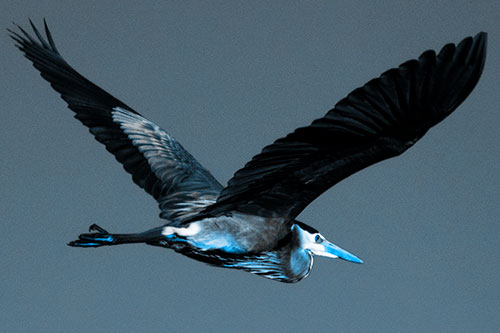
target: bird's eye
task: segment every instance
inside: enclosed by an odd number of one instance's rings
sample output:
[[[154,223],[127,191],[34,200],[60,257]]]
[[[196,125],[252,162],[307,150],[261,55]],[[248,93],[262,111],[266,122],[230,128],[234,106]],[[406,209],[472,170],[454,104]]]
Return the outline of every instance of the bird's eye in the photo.
[[[315,238],[315,242],[317,243],[321,243],[323,241],[321,237],[318,235],[316,235]]]

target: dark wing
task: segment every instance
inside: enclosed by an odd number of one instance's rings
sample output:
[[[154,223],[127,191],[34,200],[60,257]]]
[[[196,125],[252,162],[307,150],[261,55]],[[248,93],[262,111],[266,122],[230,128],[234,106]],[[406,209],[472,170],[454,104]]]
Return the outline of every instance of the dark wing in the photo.
[[[316,120],[308,127],[299,128],[292,133],[265,148],[233,176],[214,205],[207,207],[205,214],[216,215],[231,211],[236,211],[263,216],[282,216],[289,221],[297,216],[308,204],[333,185],[356,172],[379,161],[401,154],[410,147],[432,127],[449,115],[470,93],[478,81],[483,69],[486,54],[487,34],[482,32],[473,38],[468,37],[457,45],[446,44],[437,56],[433,50],[426,51],[416,60],[410,60],[370,81],[362,87],[355,90],[342,100],[322,118]]]
[[[175,139],[156,125],[76,72],[60,55],[44,20],[46,41],[31,21],[30,22],[38,42],[19,26],[22,35],[9,30],[11,36],[17,43],[16,45],[40,72],[42,77],[47,80],[68,104],[68,107],[76,113],[75,117],[84,124],[99,142],[103,143],[106,147],[132,176],[133,181],[156,199],[162,211],[160,215],[171,223],[180,223],[183,219],[193,215],[215,201],[222,188],[215,178],[194,159]]]

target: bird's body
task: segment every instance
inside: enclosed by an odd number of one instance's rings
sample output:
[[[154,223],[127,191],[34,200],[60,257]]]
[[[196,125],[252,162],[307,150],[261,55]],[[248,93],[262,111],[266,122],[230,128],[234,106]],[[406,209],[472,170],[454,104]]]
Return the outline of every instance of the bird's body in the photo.
[[[322,118],[316,120],[309,126],[300,128],[266,147],[232,177],[225,188],[169,134],[153,123],[79,74],[61,57],[45,23],[46,41],[31,22],[37,41],[21,28],[22,35],[9,31],[22,52],[61,95],[75,115],[123,166],[135,182],[158,201],[165,224],[141,233],[129,234],[110,233],[96,224],[69,245],[77,247],[94,247],[131,243],[140,243],[169,248],[189,257],[216,266],[245,270],[272,279],[284,282],[297,282],[310,274],[314,254],[359,263],[360,259],[326,240],[317,230],[295,219],[308,204],[329,188],[350,175],[374,163],[403,153],[435,125],[451,113],[470,93],[478,81],[484,65],[486,49],[486,33],[464,39],[459,45],[448,44],[437,54],[427,50],[416,60],[411,60],[385,73],[349,94]]]
[[[251,252],[256,253],[274,248],[277,244],[277,241],[286,235],[287,231],[282,222],[277,219],[267,218],[235,213],[237,214],[224,215],[217,217],[210,217],[188,223],[185,227],[175,227],[167,226],[162,229],[162,233],[167,239],[171,238],[184,237],[189,244],[203,250],[214,250],[218,249],[230,253],[238,254]]]

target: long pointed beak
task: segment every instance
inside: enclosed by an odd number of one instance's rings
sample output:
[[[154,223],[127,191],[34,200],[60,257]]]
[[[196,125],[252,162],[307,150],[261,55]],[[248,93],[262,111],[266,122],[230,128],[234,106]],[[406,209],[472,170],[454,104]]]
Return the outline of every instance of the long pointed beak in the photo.
[[[324,247],[327,254],[323,256],[332,257],[337,257],[344,260],[356,263],[362,264],[363,262],[362,260],[353,254],[341,248],[330,242],[326,241],[325,243],[324,241]]]

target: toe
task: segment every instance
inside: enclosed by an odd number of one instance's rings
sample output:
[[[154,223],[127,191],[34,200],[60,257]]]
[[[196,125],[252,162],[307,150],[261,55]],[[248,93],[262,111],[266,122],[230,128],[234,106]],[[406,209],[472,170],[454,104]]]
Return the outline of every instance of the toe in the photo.
[[[89,228],[89,232],[96,231],[99,233],[107,234],[108,232],[104,229],[96,224],[92,224]]]

